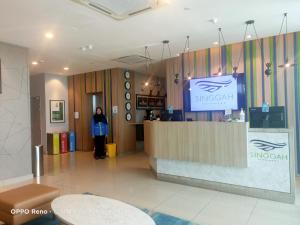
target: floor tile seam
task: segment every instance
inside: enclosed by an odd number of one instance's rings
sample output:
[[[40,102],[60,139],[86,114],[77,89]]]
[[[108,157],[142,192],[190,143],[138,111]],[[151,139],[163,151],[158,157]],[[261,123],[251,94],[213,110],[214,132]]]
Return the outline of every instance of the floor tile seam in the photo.
[[[169,194],[171,195],[167,197],[163,200],[156,205],[158,206],[153,207],[152,210],[157,210],[163,203],[172,198],[176,195],[177,192],[173,192],[175,193]]]
[[[249,225],[250,222],[255,210],[257,207],[259,201],[257,198],[254,206],[251,211],[247,220],[246,225]]]
[[[204,210],[205,209],[216,199],[218,195],[216,195],[213,197],[205,204],[204,205],[199,211],[191,220],[191,222],[195,223],[195,220]]]

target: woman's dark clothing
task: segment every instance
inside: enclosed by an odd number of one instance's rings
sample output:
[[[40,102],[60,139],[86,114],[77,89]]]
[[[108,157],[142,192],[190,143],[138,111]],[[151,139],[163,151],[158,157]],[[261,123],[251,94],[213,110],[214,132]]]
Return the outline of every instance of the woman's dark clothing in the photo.
[[[105,136],[95,136],[94,140],[95,146],[95,158],[102,158],[106,156],[105,147]]]
[[[95,114],[93,118],[94,118],[95,123],[99,123],[99,122],[107,124],[107,122],[106,117],[102,114]]]
[[[94,139],[95,153],[95,158],[105,158],[106,154],[105,149],[105,139],[108,134],[108,128],[107,121],[104,115],[102,114],[96,114],[93,116],[91,128],[92,132],[92,135]]]

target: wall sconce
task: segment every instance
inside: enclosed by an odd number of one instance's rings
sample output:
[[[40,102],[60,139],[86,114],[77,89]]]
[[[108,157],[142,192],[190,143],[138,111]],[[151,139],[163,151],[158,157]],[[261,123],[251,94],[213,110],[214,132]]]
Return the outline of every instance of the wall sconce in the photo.
[[[266,63],[266,68],[265,73],[268,77],[269,76],[272,74],[271,66],[273,65],[269,62],[270,63]]]

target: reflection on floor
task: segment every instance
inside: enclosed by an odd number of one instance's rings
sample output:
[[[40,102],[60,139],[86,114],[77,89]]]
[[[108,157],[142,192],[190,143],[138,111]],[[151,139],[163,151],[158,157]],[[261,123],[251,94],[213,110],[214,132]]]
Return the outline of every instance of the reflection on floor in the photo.
[[[57,187],[61,189],[62,194],[73,193],[80,193],[89,192],[94,194],[121,200],[142,208],[146,208],[155,211],[164,213],[185,219],[201,225],[300,225],[300,203],[298,198],[295,205],[281,203],[225,193],[169,183],[156,180],[152,173],[149,169],[146,156],[142,153],[135,154],[122,157],[116,159],[94,160],[91,153],[78,152],[54,156],[45,156],[45,166],[46,172],[45,176],[40,179],[41,183]],[[298,176],[297,181],[297,196],[300,197],[300,180]],[[0,192],[6,188],[0,189]]]

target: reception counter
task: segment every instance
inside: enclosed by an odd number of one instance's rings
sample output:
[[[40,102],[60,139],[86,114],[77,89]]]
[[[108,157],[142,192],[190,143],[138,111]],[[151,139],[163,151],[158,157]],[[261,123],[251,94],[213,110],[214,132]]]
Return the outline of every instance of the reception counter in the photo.
[[[290,203],[294,202],[295,196],[294,140],[293,133],[290,129],[248,129],[248,123],[204,122],[205,121],[186,122],[173,122],[145,121],[144,126],[144,146],[145,150],[149,156],[149,161],[152,168],[155,172],[158,179],[228,192]]]

